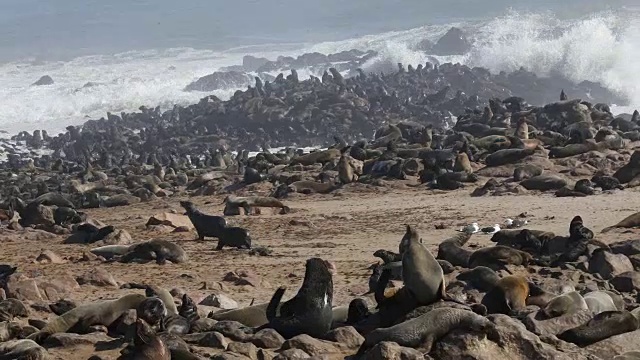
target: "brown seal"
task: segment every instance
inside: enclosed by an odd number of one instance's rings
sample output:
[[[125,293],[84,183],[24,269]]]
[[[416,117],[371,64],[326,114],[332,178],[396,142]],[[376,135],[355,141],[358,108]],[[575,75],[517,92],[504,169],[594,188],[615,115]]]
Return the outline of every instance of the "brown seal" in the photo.
[[[454,171],[457,172],[465,172],[469,174],[473,173],[473,169],[470,162],[468,155],[464,152],[460,152],[456,157],[455,163],[454,166]]]
[[[571,291],[552,298],[540,311],[548,318],[555,318],[567,314],[571,314],[581,310],[587,310],[588,306],[581,294],[576,291]]]
[[[85,330],[89,327],[95,325],[100,325],[109,326],[127,311],[131,309],[135,309],[147,298],[141,294],[129,294],[117,299],[97,302],[79,306],[48,322],[44,328],[28,337],[30,339],[40,343],[52,334],[66,332],[77,332]]]
[[[469,268],[473,268],[477,266],[485,266],[497,270],[504,269],[506,265],[510,264],[513,265],[520,265],[527,266],[533,259],[529,253],[506,246],[496,245],[495,246],[487,247],[474,251],[469,258]]]
[[[509,315],[514,311],[520,310],[526,307],[526,300],[529,295],[529,285],[526,278],[519,276],[506,276],[498,281],[495,287],[485,294],[485,295],[480,303],[486,307],[489,314],[498,313]]]
[[[420,305],[428,305],[444,297],[446,285],[442,268],[435,258],[423,244],[417,231],[409,225],[407,225],[405,234],[401,241],[402,265],[402,275],[405,287],[411,291]]]
[[[171,353],[169,349],[162,339],[158,337],[152,327],[139,317],[136,321],[136,330],[133,342],[133,346],[127,348],[122,352],[126,352],[118,359],[153,360],[171,360]]]
[[[0,359],[7,359],[42,360],[48,360],[52,357],[48,354],[47,350],[40,346],[34,341],[26,339],[16,340],[5,341],[0,343]]]
[[[224,199],[225,207],[222,214],[229,216],[236,215],[240,215],[239,208],[243,208],[245,215],[249,215],[252,208],[258,208],[262,207],[277,208],[281,209],[281,214],[289,213],[290,209],[277,199],[272,197],[261,197],[257,196],[249,197],[238,197],[233,195],[229,195]]]
[[[632,228],[639,227],[640,225],[640,212],[637,212],[625,218],[621,221],[614,225],[603,229],[602,233],[608,232],[616,228]]]
[[[439,244],[437,259],[445,260],[456,266],[468,267],[470,257],[473,252],[462,248],[471,237],[471,233],[462,232],[444,240],[441,244]]]
[[[423,315],[390,327],[377,329],[366,335],[365,340],[358,351],[358,355],[362,355],[370,348],[376,344],[385,341],[394,342],[402,346],[416,348],[420,351],[425,354],[429,353],[434,343],[451,331],[459,328],[464,330],[486,334],[494,331],[495,327],[491,321],[486,318],[471,311],[445,307],[432,310]]]
[[[556,336],[560,339],[581,346],[586,346],[608,338],[617,335],[637,330],[639,325],[638,319],[631,313],[627,311],[609,311],[595,315],[594,318],[587,323],[566,331]]]
[[[334,148],[321,151],[316,151],[300,156],[295,157],[291,160],[290,165],[300,164],[305,165],[312,165],[316,163],[321,163],[323,164],[329,162],[334,161],[340,158],[341,154],[339,149]]]
[[[518,121],[515,133],[516,136],[521,139],[529,139],[529,134],[528,125],[526,121],[526,118],[522,117],[518,120]]]

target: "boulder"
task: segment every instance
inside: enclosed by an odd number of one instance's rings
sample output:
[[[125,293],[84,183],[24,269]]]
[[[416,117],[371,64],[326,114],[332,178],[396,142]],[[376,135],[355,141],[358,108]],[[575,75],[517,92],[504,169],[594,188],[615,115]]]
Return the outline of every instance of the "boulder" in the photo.
[[[218,308],[227,310],[234,309],[238,308],[238,303],[226,295],[222,293],[214,294],[209,295],[202,300],[199,304],[200,305],[213,306]]]
[[[253,77],[245,73],[236,71],[231,71],[227,72],[215,72],[212,74],[204,76],[189,84],[185,87],[184,91],[211,91],[223,89],[244,88],[253,83]]]
[[[462,30],[452,26],[444,36],[442,36],[430,50],[433,55],[445,56],[448,55],[463,55],[471,50],[471,44]]]
[[[92,285],[100,287],[118,287],[118,283],[115,279],[109,272],[102,268],[97,267],[93,269],[82,275],[76,278],[77,282],[81,285]]]
[[[537,335],[556,335],[585,323],[589,321],[593,316],[589,310],[580,310],[577,312],[549,319],[545,319],[541,311],[537,311],[530,314],[522,321],[528,330]]]
[[[281,347],[285,340],[278,332],[273,329],[263,329],[255,333],[253,338],[252,343],[258,347],[266,349],[277,349]]]
[[[631,292],[640,290],[640,273],[633,271],[629,271],[618,275],[613,278],[609,281],[617,291],[622,292]]]
[[[317,339],[305,334],[303,334],[294,337],[284,342],[281,349],[285,350],[290,349],[298,349],[302,350],[308,354],[312,356],[327,354],[333,354],[341,352],[338,348],[339,344],[335,344],[328,341],[322,340]]]
[[[34,86],[50,85],[54,84],[54,80],[48,75],[44,75],[31,85]]]
[[[613,254],[604,250],[598,249],[593,254],[589,262],[588,272],[600,274],[601,277],[606,280],[610,280],[617,275],[634,270],[632,263],[627,256],[620,254]]]
[[[61,257],[50,250],[43,250],[41,254],[36,258],[36,262],[38,262],[42,264],[61,264],[65,262]]]

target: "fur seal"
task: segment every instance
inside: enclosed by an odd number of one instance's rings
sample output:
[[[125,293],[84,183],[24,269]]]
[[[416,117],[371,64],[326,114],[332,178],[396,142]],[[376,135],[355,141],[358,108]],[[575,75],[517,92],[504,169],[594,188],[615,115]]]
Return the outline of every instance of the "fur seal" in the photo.
[[[109,326],[127,311],[131,309],[135,309],[147,298],[141,294],[129,294],[115,300],[107,300],[79,306],[48,322],[44,328],[28,337],[30,339],[40,343],[52,334],[64,332],[79,332],[85,330],[89,327],[95,325],[100,325]]]
[[[52,358],[46,350],[35,342],[28,339],[22,339],[20,340],[11,340],[0,343],[0,360],[48,360]]]
[[[444,297],[446,285],[443,271],[438,262],[424,245],[417,231],[409,225],[407,225],[405,234],[401,241],[402,257],[402,277],[404,282],[404,286],[413,293],[419,305],[428,305]]]
[[[163,318],[167,316],[167,310],[162,300],[158,298],[154,297],[148,297],[139,304],[136,309],[137,317],[140,319],[144,320],[147,325],[154,326],[159,324],[162,322]]]
[[[276,290],[266,310],[266,315],[269,322],[268,327],[272,328],[282,335],[286,339],[302,334],[306,334],[315,337],[320,337],[331,329],[333,315],[332,311],[333,289],[332,273],[333,265],[319,258],[312,258],[306,261],[305,275],[302,286],[294,297],[280,306],[280,316],[277,316],[276,312],[286,288],[282,286]]]
[[[507,315],[511,315],[512,312],[520,310],[526,307],[526,301],[529,295],[529,284],[525,278],[520,276],[507,276],[502,278],[496,283],[495,287],[486,293],[481,302],[481,304],[486,307],[489,314],[500,313]]]
[[[469,259],[469,268],[473,268],[477,266],[485,266],[497,270],[504,269],[506,265],[521,265],[526,266],[534,259],[529,253],[506,246],[496,245],[477,250],[472,253]]]
[[[308,166],[317,163],[325,163],[334,161],[339,159],[341,155],[340,149],[333,148],[322,151],[317,151],[307,154],[300,156],[295,157],[291,160],[290,165],[300,164]]]
[[[211,312],[208,316],[208,318],[220,321],[225,321],[225,320],[238,322],[246,326],[253,327],[261,327],[269,322],[266,316],[266,311],[268,303],[253,305],[239,309],[227,310],[223,310],[216,312]]]
[[[121,254],[119,261],[124,263],[136,261],[150,261],[155,260],[160,264],[164,264],[166,260],[178,264],[187,261],[188,257],[185,251],[178,245],[166,240],[154,239],[130,245],[111,245],[95,248],[90,250],[93,254],[104,257],[108,259]]]
[[[552,298],[540,311],[548,318],[555,318],[567,314],[571,314],[581,310],[587,310],[588,308],[587,303],[580,293],[576,291],[571,291]]]
[[[459,274],[456,278],[459,280],[465,281],[475,288],[481,291],[485,292],[489,291],[494,288],[497,284],[499,282],[500,278],[495,271],[487,267],[482,266],[478,266],[470,270],[466,271]]]
[[[29,315],[28,311],[26,307],[20,300],[10,298],[5,300],[0,301],[0,322],[8,321],[12,321],[16,317],[26,317]]]
[[[343,184],[347,184],[358,181],[358,177],[352,164],[353,159],[346,152],[351,147],[348,147],[342,150],[342,155],[339,160],[337,165],[338,175],[339,180]]]
[[[460,152],[456,157],[455,163],[454,166],[454,172],[465,172],[469,174],[471,174],[473,171],[468,155],[464,152]]]
[[[637,212],[623,219],[623,220],[612,226],[604,228],[601,232],[603,233],[608,232],[616,228],[632,228],[639,227],[640,225],[640,212]]]
[[[205,236],[219,238],[222,231],[227,226],[227,222],[223,217],[210,215],[205,214],[198,210],[192,202],[186,201],[180,201],[180,205],[184,208],[189,219],[194,226],[198,235],[198,240],[204,240]]]
[[[224,199],[225,207],[222,213],[227,216],[240,215],[239,208],[243,208],[245,216],[251,214],[251,208],[258,208],[262,207],[279,208],[281,209],[281,214],[287,214],[291,209],[278,200],[272,197],[238,197],[233,195],[229,195]]]
[[[469,263],[469,260],[473,252],[462,248],[471,237],[473,234],[466,232],[462,232],[444,240],[444,241],[439,244],[437,257],[435,258],[448,261],[453,265],[467,267]]]
[[[495,152],[489,155],[485,160],[486,166],[492,167],[510,164],[514,163],[534,154],[535,150],[533,149],[503,149]]]
[[[638,329],[639,322],[633,314],[627,311],[609,311],[595,315],[594,318],[587,323],[563,332],[556,336],[561,340],[573,343],[581,347],[589,345],[616,335],[627,333]]]
[[[302,180],[291,183],[287,187],[287,192],[292,193],[312,194],[314,193],[325,194],[329,193],[337,188],[337,186],[330,182],[319,182],[307,180]]]
[[[544,170],[540,167],[536,165],[532,164],[523,164],[515,168],[513,173],[513,177],[515,181],[520,181],[537,176],[543,175]]]
[[[252,249],[252,240],[248,230],[240,227],[227,227],[222,230],[219,238],[216,250],[222,250],[225,246],[234,247],[240,249]]]
[[[161,338],[157,335],[150,325],[145,322],[141,317],[136,320],[136,329],[133,341],[133,346],[127,348],[125,354],[118,359],[153,360],[171,360],[172,358],[170,350]]]
[[[521,117],[518,121],[517,124],[515,134],[519,139],[529,139],[529,134],[528,125],[525,117]]]
[[[357,354],[362,355],[370,348],[376,344],[385,341],[390,341],[406,347],[416,348],[420,351],[425,354],[429,353],[434,343],[451,331],[460,328],[474,332],[485,333],[492,332],[495,328],[493,324],[486,318],[471,311],[444,307],[432,310],[418,317],[387,328],[381,328],[373,331],[366,335],[365,340],[359,349]]]

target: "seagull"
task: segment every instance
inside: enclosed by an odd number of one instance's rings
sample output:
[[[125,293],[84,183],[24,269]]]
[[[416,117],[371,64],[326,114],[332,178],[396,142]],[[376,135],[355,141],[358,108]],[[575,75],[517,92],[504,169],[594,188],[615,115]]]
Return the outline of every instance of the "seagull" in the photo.
[[[505,221],[506,228],[510,229],[519,228],[527,224],[528,222],[527,220],[523,219],[519,219],[513,220],[509,218],[508,217]]]
[[[475,222],[471,224],[461,228],[459,231],[461,232],[465,232],[471,234],[475,233],[479,231],[479,227],[477,222]]]
[[[500,226],[497,224],[493,225],[495,226],[489,227],[485,227],[480,230],[482,233],[487,234],[489,235],[494,234],[499,231],[500,231]]]

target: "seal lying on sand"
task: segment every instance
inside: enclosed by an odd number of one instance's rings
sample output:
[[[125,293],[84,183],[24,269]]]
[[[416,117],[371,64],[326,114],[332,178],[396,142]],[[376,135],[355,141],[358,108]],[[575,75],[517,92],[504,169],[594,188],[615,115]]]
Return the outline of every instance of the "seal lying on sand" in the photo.
[[[120,255],[119,261],[126,263],[136,261],[149,261],[156,260],[159,264],[163,264],[167,261],[174,263],[182,263],[188,260],[186,252],[178,245],[168,241],[159,239],[154,239],[130,245],[111,245],[95,248],[90,251],[94,254],[109,259],[114,257]]]

